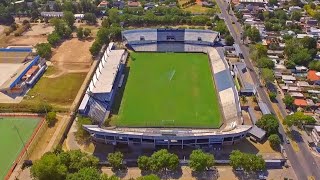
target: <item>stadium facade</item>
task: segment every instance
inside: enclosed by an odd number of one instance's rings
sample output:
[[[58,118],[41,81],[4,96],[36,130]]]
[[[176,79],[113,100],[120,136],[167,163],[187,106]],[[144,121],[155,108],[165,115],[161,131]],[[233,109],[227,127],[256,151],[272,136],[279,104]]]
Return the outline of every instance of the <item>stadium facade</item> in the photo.
[[[109,81],[108,86],[112,82],[113,86],[103,93],[104,101],[102,101],[99,95],[93,90],[97,86],[93,82],[107,77],[102,72],[109,65],[103,62],[113,61],[108,57],[104,57],[109,53],[120,50],[114,50],[109,45],[102,60],[96,73],[79,108],[79,114],[86,115],[99,122],[98,125],[84,125],[84,129],[88,131],[94,140],[109,144],[140,144],[158,146],[165,146],[169,147],[174,146],[205,146],[218,144],[221,145],[230,145],[238,142],[245,137],[248,132],[252,127],[252,125],[243,125],[243,120],[239,100],[238,92],[233,81],[228,65],[223,56],[214,46],[220,39],[220,34],[217,32],[206,30],[176,29],[138,29],[122,31],[123,41],[127,47],[135,51],[139,52],[197,52],[206,53],[211,65],[212,75],[216,85],[221,111],[223,115],[223,125],[218,129],[173,128],[141,128],[119,127],[104,127],[100,125],[108,115],[116,89],[122,85],[123,77],[122,70],[127,56],[127,52],[122,50],[122,55],[118,55],[119,68],[115,70],[110,69],[106,74],[114,74],[113,81]],[[100,114],[102,108],[104,111]]]
[[[120,84],[122,84],[123,79],[122,70],[123,72],[125,62],[128,54],[125,49],[117,50],[114,49],[114,44],[110,43],[103,55],[95,72],[87,90],[81,103],[78,110],[81,115],[88,116],[92,118],[96,122],[101,125],[109,115],[110,111],[115,95]]]

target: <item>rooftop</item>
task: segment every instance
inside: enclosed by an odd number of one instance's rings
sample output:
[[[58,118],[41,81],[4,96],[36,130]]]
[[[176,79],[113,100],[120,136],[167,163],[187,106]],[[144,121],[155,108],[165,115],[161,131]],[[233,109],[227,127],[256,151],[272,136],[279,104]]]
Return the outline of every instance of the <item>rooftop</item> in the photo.
[[[294,102],[295,105],[300,106],[307,106],[308,104],[306,100],[304,99],[295,99]]]
[[[100,63],[103,63],[103,68],[100,72],[100,73],[95,74],[97,75],[97,81],[94,86],[95,87],[91,90],[93,94],[94,93],[107,93],[111,92],[113,85],[114,80],[116,76],[117,72],[125,50],[111,50],[104,61],[103,58]]]
[[[307,79],[311,81],[316,81],[320,80],[320,73],[316,71],[312,70],[311,70],[309,71],[308,72]]]

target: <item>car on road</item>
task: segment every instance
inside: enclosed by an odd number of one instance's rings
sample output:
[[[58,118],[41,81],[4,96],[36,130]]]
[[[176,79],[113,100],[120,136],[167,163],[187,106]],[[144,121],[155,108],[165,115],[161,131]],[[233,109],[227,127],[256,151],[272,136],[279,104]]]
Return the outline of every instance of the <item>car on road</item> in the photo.
[[[289,144],[290,144],[290,141],[287,137],[286,139],[286,143]]]
[[[232,24],[235,24],[234,20],[233,22],[232,20]]]

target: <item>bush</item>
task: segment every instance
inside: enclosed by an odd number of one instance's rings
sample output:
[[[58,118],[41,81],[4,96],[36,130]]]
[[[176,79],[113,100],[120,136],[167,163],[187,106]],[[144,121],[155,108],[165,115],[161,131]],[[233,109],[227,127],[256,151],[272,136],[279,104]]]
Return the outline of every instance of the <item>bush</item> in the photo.
[[[83,32],[83,35],[86,37],[90,36],[91,32],[91,29],[87,28],[85,28]]]
[[[55,32],[54,32],[50,34],[49,34],[47,39],[48,41],[52,46],[56,46],[61,40],[61,38],[59,34]]]
[[[82,39],[84,35],[83,28],[81,27],[80,26],[77,30],[77,37],[80,39]]]
[[[281,142],[280,137],[276,134],[272,134],[268,137],[269,143],[270,141],[270,146],[274,149],[278,148]]]
[[[48,112],[46,116],[46,121],[49,127],[53,126],[56,122],[57,121],[56,116],[56,112]]]
[[[101,41],[97,40],[92,44],[92,45],[89,50],[92,55],[93,56],[99,55],[98,54],[100,51],[102,47],[102,45]]]
[[[41,43],[36,45],[36,49],[37,53],[40,57],[45,58],[47,59],[51,57],[52,52],[51,49],[51,45],[48,43]]]
[[[109,153],[107,157],[108,161],[114,170],[118,170],[122,168],[123,166],[123,154],[120,152],[117,152],[113,153]]]
[[[91,125],[92,123],[91,119],[89,118],[84,117],[80,116],[79,116],[77,120],[77,130],[75,134],[75,135],[77,142],[82,143],[83,143],[87,142],[90,138],[90,134],[86,131],[83,129],[83,125]]]

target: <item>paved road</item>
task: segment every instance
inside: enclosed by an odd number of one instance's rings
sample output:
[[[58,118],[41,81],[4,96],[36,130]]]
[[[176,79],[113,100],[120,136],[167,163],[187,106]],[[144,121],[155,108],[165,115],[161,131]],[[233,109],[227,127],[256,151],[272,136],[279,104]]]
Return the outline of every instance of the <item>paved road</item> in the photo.
[[[295,152],[290,144],[283,144],[288,158],[291,163],[292,167],[294,170],[298,179],[306,179],[311,176],[314,176],[315,179],[320,179],[320,170],[315,161],[313,156],[310,152],[307,146],[303,141],[301,137],[296,133],[295,133],[294,137],[297,142],[301,152]],[[240,34],[242,30],[241,25],[237,21],[237,19],[233,16],[228,14],[227,11],[228,2],[221,0],[217,0],[217,4],[218,4],[221,10],[221,15],[224,19],[227,26],[231,34],[235,38],[235,43],[239,44],[244,56],[244,60],[249,70],[251,76],[253,80],[257,85],[257,90],[258,94],[262,101],[266,103],[269,108],[271,112],[275,114],[275,112],[269,99],[267,94],[261,86],[259,86],[260,84],[259,76],[257,75],[251,62],[249,59],[249,52],[247,47],[241,44],[240,39]],[[287,115],[281,99],[279,99],[278,107],[280,110],[283,117]],[[280,125],[279,130],[280,134],[284,137],[286,137],[284,129],[282,125]]]

